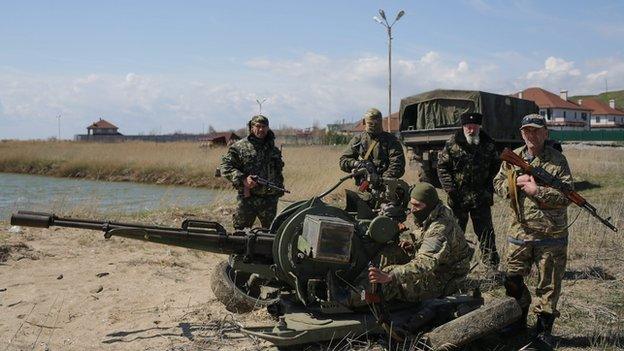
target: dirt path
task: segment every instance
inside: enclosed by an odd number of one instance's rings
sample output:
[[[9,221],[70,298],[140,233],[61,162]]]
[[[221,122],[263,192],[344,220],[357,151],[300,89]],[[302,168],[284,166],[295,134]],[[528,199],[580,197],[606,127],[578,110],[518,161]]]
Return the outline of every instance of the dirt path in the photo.
[[[0,271],[0,294],[0,349],[5,350],[160,350],[164,349],[253,350],[266,348],[268,344],[258,342],[236,332],[236,324],[243,321],[241,317],[228,313],[214,297],[209,285],[212,268],[225,256],[115,238],[105,241],[100,233],[68,229],[50,229],[42,230],[23,228],[20,234],[11,234],[5,242]],[[245,323],[261,323],[268,320],[262,311],[243,316]],[[9,227],[4,226],[1,231],[7,234]]]

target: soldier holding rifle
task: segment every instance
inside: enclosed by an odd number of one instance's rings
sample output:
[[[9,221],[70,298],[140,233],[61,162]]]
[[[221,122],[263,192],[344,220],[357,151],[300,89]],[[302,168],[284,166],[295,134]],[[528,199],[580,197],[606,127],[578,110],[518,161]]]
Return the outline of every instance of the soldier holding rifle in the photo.
[[[523,280],[530,272],[534,263],[537,267],[538,277],[536,291],[537,303],[533,311],[537,313],[536,336],[535,342],[551,345],[553,341],[551,334],[555,318],[559,316],[557,304],[561,291],[567,257],[568,231],[567,207],[571,201],[560,191],[537,182],[532,174],[523,174],[521,168],[504,161],[494,180],[494,187],[497,194],[504,198],[509,199],[514,215],[508,238],[507,266],[504,284],[507,295],[517,299],[523,310],[522,318],[513,326],[519,330],[526,328],[527,315],[531,301],[531,295]],[[549,173],[571,189],[573,182],[567,160],[562,153],[545,144],[548,134],[544,118],[537,114],[531,114],[524,117],[521,123],[521,134],[525,144],[513,152],[532,166],[539,167]]]
[[[237,209],[233,216],[233,225],[236,230],[251,227],[258,217],[263,228],[268,228],[276,215],[278,198],[284,194],[282,169],[284,165],[281,153],[274,143],[275,138],[274,134],[269,128],[269,119],[261,114],[253,117],[248,123],[249,133],[247,138],[240,140],[229,147],[228,151],[222,158],[222,162],[220,166],[220,173],[229,180],[238,191],[238,204]]]

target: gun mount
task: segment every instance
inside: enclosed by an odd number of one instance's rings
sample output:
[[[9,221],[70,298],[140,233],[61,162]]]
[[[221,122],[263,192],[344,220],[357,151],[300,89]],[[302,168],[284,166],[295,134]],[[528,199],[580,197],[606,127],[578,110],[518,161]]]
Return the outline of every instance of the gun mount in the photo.
[[[216,297],[230,312],[243,313],[264,307],[279,320],[278,325],[243,329],[246,333],[271,341],[278,346],[289,346],[391,331],[392,338],[401,338],[396,334],[417,335],[429,330],[434,337],[430,343],[433,347],[449,342],[457,343],[456,336],[445,337],[445,324],[450,321],[467,327],[460,342],[466,343],[490,331],[504,326],[519,317],[521,311],[514,299],[499,300],[493,309],[500,312],[491,322],[491,311],[480,307],[484,302],[478,291],[429,300],[418,303],[394,303],[380,309],[379,303],[355,305],[347,297],[354,293],[356,281],[372,259],[388,245],[396,245],[400,231],[398,221],[382,214],[372,219],[360,219],[357,214],[327,204],[321,200],[346,180],[358,175],[354,173],[341,178],[339,182],[323,193],[306,201],[295,202],[281,211],[268,229],[252,229],[229,233],[217,222],[193,219],[186,219],[179,228],[115,222],[65,218],[48,213],[21,211],[11,216],[11,225],[45,228],[56,226],[103,231],[106,239],[115,236],[226,254],[230,257],[216,266],[212,278],[212,288]]]

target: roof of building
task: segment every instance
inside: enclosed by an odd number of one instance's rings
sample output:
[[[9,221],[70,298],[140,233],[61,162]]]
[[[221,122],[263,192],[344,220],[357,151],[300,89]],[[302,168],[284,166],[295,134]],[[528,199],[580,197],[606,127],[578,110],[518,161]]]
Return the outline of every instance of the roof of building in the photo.
[[[214,132],[216,133],[211,133],[203,137],[199,138],[199,141],[214,141],[218,139],[224,139],[227,143],[231,140],[237,140],[241,138],[233,132]]]
[[[114,129],[118,129],[118,127],[114,125],[107,121],[100,118],[99,121],[95,122],[88,127],[86,128],[89,129],[108,129],[112,128]]]
[[[564,100],[558,95],[538,87],[532,87],[511,95],[519,98],[521,93],[521,98],[534,101],[540,108],[554,108],[567,109],[587,111],[591,111],[591,109],[580,106],[570,101]]]
[[[579,99],[579,105],[592,110],[592,115],[613,115],[624,116],[624,111],[612,108],[606,103],[600,100],[591,98],[585,99]]]
[[[390,115],[390,132],[398,132],[400,129],[399,112],[395,112]],[[364,123],[361,119],[352,129],[353,132],[361,132],[365,130]],[[384,131],[388,131],[388,116],[382,118],[382,126]]]

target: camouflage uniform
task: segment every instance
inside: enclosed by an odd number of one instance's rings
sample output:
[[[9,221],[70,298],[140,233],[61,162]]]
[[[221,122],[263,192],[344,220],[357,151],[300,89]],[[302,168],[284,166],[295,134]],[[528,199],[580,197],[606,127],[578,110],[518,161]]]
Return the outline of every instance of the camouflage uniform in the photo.
[[[405,158],[402,145],[396,137],[391,133],[385,132],[374,134],[366,132],[360,134],[353,137],[350,141],[347,148],[340,157],[339,166],[345,172],[351,172],[356,166],[356,162],[363,159],[368,150],[370,144],[377,140],[377,144],[373,149],[369,157],[377,169],[378,172],[385,177],[392,178],[401,178],[405,172]]]
[[[278,198],[283,195],[281,191],[265,187],[259,184],[250,190],[250,197],[244,197],[244,188],[243,181],[249,175],[255,175],[268,180],[279,187],[283,187],[283,180],[282,170],[284,165],[281,153],[274,143],[275,136],[270,130],[264,139],[258,139],[251,134],[246,138],[238,141],[230,146],[227,153],[223,156],[220,168],[221,174],[229,180],[238,191],[238,204],[236,212],[233,216],[233,225],[235,229],[241,229],[253,226],[257,216],[260,220],[262,227],[268,228],[275,217],[277,209]]]
[[[465,232],[469,215],[472,221],[474,231],[478,238],[482,256],[482,260],[496,266],[499,262],[499,257],[496,249],[491,210],[493,203],[493,191],[492,180],[497,173],[500,165],[499,158],[494,142],[484,131],[480,131],[479,136],[480,141],[478,145],[472,145],[467,142],[463,130],[459,131],[447,141],[443,149],[439,152],[437,170],[439,179],[442,187],[448,194],[448,203],[458,220],[461,229]]]
[[[511,199],[511,206],[516,208],[508,239],[510,244],[507,255],[507,274],[505,286],[509,295],[517,298],[526,313],[531,301],[530,293],[521,278],[528,275],[533,264],[537,265],[538,277],[536,292],[538,302],[533,310],[538,314],[545,314],[554,317],[558,316],[557,303],[560,295],[567,257],[567,207],[570,202],[560,191],[539,185],[536,196],[529,196],[521,190],[517,190],[516,200]],[[513,151],[522,157],[533,166],[538,166],[572,187],[572,176],[565,156],[546,144],[542,153],[529,161],[526,145]],[[497,194],[504,198],[510,198],[508,175],[515,180],[521,171],[504,162],[493,182]]]
[[[469,247],[463,233],[459,227],[451,210],[440,202],[433,210],[423,223],[422,227],[412,233],[414,250],[409,256],[399,248],[386,250],[382,255],[383,262],[379,263],[383,271],[391,274],[393,278],[391,282],[383,285],[384,299],[389,300],[395,299],[413,302],[434,298],[453,293],[457,291],[469,271],[473,249]]]

